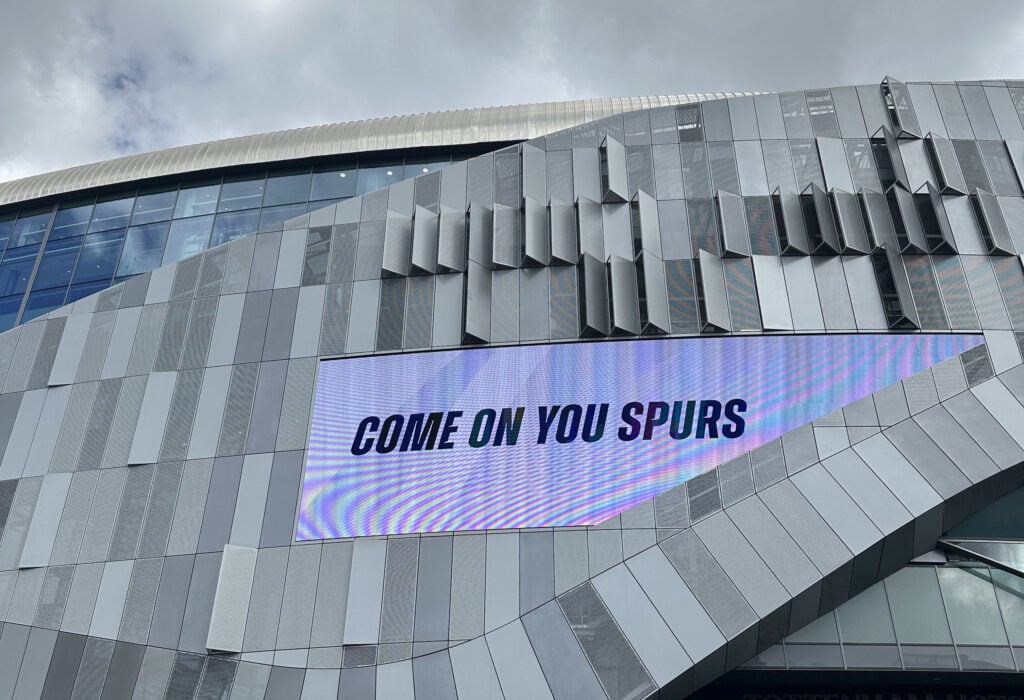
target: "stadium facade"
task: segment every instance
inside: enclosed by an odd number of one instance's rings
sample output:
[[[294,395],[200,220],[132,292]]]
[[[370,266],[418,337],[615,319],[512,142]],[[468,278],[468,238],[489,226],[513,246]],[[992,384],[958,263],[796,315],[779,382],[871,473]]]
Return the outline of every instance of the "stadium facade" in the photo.
[[[903,83],[887,77],[880,84],[776,94],[674,96],[479,110],[318,127],[162,151],[0,184],[0,651],[0,697],[551,698],[913,696],[984,692],[986,697],[1019,697],[1024,663],[1024,194],[1024,82]]]

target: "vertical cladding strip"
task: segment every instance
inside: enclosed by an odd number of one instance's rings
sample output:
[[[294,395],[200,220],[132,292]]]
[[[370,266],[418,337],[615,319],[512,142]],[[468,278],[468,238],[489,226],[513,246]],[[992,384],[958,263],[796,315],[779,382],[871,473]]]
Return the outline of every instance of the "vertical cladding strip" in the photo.
[[[302,649],[310,646],[317,586],[322,550],[320,543],[289,547],[289,558],[282,603],[281,619],[277,634],[276,649]]]
[[[349,585],[347,610],[345,616],[344,641],[345,645],[356,644],[376,644],[379,640],[381,608],[383,593],[386,551],[386,541],[382,539],[361,539],[356,540],[353,548],[351,577]]]
[[[128,457],[128,464],[141,464],[157,462],[160,446],[153,436],[158,434],[162,435],[168,418],[175,384],[177,377],[177,372],[153,372],[149,377],[139,413],[134,437]]]
[[[44,477],[31,521],[29,525],[19,563],[19,568],[44,567],[48,565],[52,552],[60,521],[58,514],[62,512],[71,484],[72,474],[53,474]]]

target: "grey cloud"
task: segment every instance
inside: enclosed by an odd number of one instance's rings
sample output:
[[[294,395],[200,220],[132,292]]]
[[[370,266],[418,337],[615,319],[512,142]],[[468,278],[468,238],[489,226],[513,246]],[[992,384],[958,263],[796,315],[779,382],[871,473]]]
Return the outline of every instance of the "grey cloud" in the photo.
[[[0,35],[0,180],[139,151],[256,132],[403,113],[584,97],[747,90],[781,90],[877,81],[887,72],[904,79],[962,79],[1021,76],[1024,56],[1019,2],[848,3],[733,0],[674,2],[546,0],[500,3],[447,0],[431,2],[337,2],[333,0],[144,3],[122,0],[91,3],[45,0],[8,7]]]

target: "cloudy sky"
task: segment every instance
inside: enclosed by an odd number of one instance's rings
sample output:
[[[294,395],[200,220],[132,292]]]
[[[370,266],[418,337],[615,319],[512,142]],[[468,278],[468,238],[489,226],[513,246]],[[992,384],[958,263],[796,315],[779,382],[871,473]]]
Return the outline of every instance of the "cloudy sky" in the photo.
[[[877,82],[887,73],[905,81],[1024,77],[1024,4],[1016,0],[898,2],[879,0],[840,3],[823,0],[519,0],[503,2],[472,0],[192,0],[145,2],[136,0],[10,0],[0,23],[0,181],[136,152],[263,131],[405,113],[591,97],[725,91],[776,90]]]

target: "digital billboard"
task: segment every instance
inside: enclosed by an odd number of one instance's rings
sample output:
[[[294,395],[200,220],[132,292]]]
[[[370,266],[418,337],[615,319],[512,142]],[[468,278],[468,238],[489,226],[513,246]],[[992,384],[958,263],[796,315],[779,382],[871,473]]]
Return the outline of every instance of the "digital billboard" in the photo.
[[[796,428],[983,342],[982,335],[862,335],[768,336],[643,340],[487,348],[324,360],[319,367],[297,525],[298,540],[425,532],[588,525],[595,524]]]

